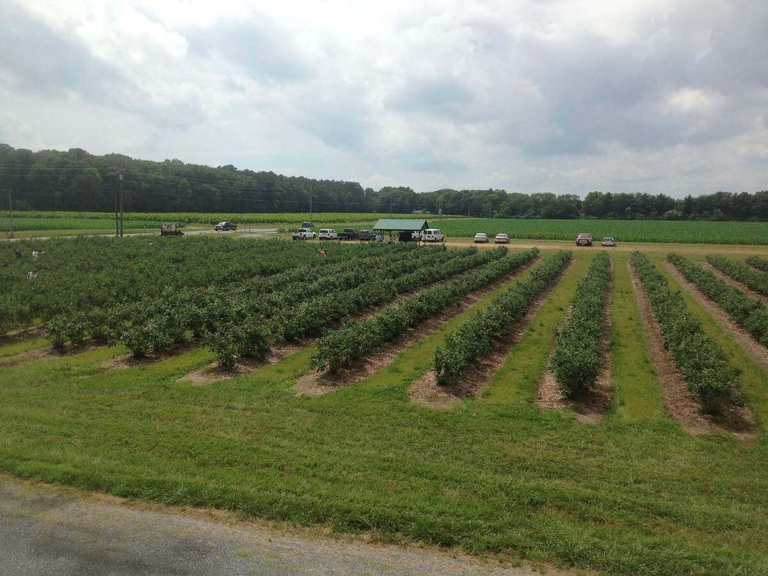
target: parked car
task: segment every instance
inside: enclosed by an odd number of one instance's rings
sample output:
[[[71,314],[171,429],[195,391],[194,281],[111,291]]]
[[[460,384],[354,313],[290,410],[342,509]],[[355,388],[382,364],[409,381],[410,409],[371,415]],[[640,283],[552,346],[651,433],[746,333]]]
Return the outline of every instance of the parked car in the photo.
[[[375,240],[376,235],[374,231],[372,230],[361,230],[358,234],[358,239],[361,241],[370,241]]]
[[[214,230],[219,231],[236,231],[238,226],[234,223],[227,221],[223,221],[218,223],[214,226]]]
[[[508,235],[503,233],[500,233],[495,236],[495,240],[494,240],[496,244],[507,244],[509,243],[509,239]]]
[[[441,242],[445,240],[445,236],[443,232],[439,229],[426,229],[421,233],[421,238],[423,242]]]
[[[301,227],[304,228],[313,228],[315,225],[311,222],[306,222],[306,221],[301,223]]]
[[[576,246],[592,246],[593,240],[591,234],[587,233],[580,233],[576,240]]]
[[[489,241],[488,235],[485,233],[477,233],[474,237],[474,242],[477,243],[488,243]]]
[[[327,240],[338,239],[338,235],[334,229],[321,229],[319,233],[319,240]]]
[[[291,235],[293,240],[310,240],[316,238],[316,233],[308,228],[299,228],[296,232],[292,232]]]
[[[616,243],[613,237],[606,237],[602,239],[601,244],[602,246],[609,247],[615,247]]]
[[[355,240],[359,239],[358,231],[352,228],[347,228],[338,233],[338,240]]]

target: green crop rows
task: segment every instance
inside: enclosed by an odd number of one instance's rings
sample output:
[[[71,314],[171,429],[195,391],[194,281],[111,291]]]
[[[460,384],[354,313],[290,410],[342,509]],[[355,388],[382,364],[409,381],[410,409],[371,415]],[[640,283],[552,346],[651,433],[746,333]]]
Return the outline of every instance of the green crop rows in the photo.
[[[701,324],[688,310],[680,293],[672,291],[664,278],[646,256],[638,252],[634,252],[631,257],[631,261],[648,295],[655,316],[659,323],[665,347],[671,351],[676,364],[685,377],[687,387],[707,411],[718,411],[721,401],[732,399],[732,390],[730,384],[737,376],[736,370],[731,366],[725,353],[704,331]]]
[[[753,269],[743,263],[721,256],[708,256],[707,261],[713,266],[731,278],[745,285],[749,288],[763,295],[768,295],[768,273]]]
[[[732,320],[747,330],[762,344],[768,346],[768,316],[765,305],[761,301],[750,298],[741,291],[725,282],[712,273],[703,269],[681,255],[670,253],[667,259],[691,282],[703,293],[722,307],[730,316]]]
[[[406,329],[417,326],[467,295],[483,287],[533,260],[538,254],[538,249],[532,249],[507,257],[492,261],[466,275],[446,284],[434,286],[395,305],[388,307],[382,312],[370,319],[359,323],[350,323],[339,329],[326,332],[318,343],[318,350],[312,359],[313,367],[321,370],[327,368],[334,372],[360,358],[380,346],[399,337]],[[508,249],[501,247],[491,251],[505,256]]]
[[[746,259],[746,263],[755,268],[764,272],[768,272],[768,260],[759,257],[753,256],[755,257],[750,257]]]
[[[571,397],[594,385],[601,369],[601,358],[600,341],[604,336],[602,326],[606,316],[606,292],[611,280],[611,259],[605,251],[595,257],[586,275],[579,284],[573,300],[570,316],[560,331],[551,363],[551,369],[567,396]]]
[[[444,384],[454,383],[465,371],[473,360],[482,355],[491,351],[493,343],[501,337],[504,329],[524,316],[532,301],[556,278],[571,259],[572,253],[565,251],[561,251],[549,257],[533,269],[528,279],[516,283],[496,298],[488,308],[474,315],[467,320],[452,334],[447,339],[444,347],[437,348],[434,360],[434,367],[439,383]]]

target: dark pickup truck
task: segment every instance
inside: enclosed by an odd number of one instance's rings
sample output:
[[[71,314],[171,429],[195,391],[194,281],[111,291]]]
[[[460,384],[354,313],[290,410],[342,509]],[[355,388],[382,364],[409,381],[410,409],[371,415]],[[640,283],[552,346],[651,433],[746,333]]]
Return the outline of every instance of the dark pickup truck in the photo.
[[[338,240],[358,240],[359,236],[357,230],[351,228],[347,228],[337,234]]]

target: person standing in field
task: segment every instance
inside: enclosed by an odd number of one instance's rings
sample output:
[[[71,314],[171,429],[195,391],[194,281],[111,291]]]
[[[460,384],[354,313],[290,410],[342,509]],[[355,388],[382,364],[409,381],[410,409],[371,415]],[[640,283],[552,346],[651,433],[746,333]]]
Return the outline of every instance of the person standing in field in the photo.
[[[27,273],[28,279],[33,280],[37,278],[37,270],[35,269],[32,270]]]
[[[326,250],[320,249],[318,253],[320,257],[326,257],[327,255],[328,254],[324,251]]]
[[[21,251],[21,250],[16,249],[15,251],[15,255],[16,259],[21,259],[23,255]]]

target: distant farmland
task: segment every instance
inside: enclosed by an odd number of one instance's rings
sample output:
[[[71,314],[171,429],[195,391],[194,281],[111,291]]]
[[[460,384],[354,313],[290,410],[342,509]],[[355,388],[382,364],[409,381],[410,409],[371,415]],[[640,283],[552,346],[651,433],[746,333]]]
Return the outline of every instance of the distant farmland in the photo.
[[[768,223],[758,222],[658,221],[587,220],[462,219],[429,223],[443,229],[449,237],[469,237],[478,232],[483,232],[493,235],[503,232],[516,239],[567,240],[574,240],[580,232],[589,232],[597,239],[610,235],[620,242],[649,242],[705,244],[768,244]]]

